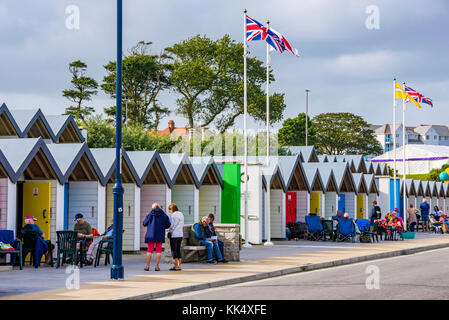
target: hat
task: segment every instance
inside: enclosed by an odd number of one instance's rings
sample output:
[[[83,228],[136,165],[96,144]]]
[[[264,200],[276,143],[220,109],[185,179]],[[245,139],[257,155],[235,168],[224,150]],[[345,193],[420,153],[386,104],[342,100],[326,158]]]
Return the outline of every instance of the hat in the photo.
[[[399,212],[399,209],[398,208],[394,208],[394,211]]]
[[[373,203],[371,204],[377,204],[377,201],[375,200],[371,202]]]
[[[37,221],[36,217],[35,219],[33,215],[27,215],[25,218],[25,220],[31,219],[35,221]]]
[[[83,218],[83,214],[79,213],[75,215],[75,220],[82,218]]]

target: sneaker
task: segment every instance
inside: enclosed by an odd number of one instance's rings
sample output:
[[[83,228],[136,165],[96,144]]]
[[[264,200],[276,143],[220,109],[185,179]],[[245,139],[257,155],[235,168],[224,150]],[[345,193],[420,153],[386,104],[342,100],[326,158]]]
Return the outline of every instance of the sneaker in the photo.
[[[227,263],[229,262],[225,259],[223,259],[217,262],[221,263]]]
[[[206,261],[207,263],[212,264],[216,264],[215,260],[209,260],[211,261]]]

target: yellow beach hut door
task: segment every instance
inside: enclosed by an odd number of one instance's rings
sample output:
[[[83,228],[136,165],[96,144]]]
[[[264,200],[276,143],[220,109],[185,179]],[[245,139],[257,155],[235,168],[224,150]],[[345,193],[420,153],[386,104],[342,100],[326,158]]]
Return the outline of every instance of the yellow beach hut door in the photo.
[[[50,240],[50,205],[51,185],[49,182],[29,183],[27,182],[23,184],[23,222],[26,215],[32,215],[38,220],[34,223],[38,225],[44,234],[46,240]]]
[[[318,192],[312,192],[310,195],[310,213],[314,213],[319,214],[320,212],[320,193]]]
[[[364,199],[365,195],[363,194],[358,194],[357,197],[357,219],[364,219],[365,217],[365,206]]]

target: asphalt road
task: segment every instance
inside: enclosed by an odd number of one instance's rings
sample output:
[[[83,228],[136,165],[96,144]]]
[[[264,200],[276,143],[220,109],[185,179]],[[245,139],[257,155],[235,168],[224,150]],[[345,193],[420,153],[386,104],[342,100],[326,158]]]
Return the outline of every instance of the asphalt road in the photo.
[[[402,299],[406,300],[443,299],[449,299],[449,248],[397,257],[302,273],[213,289],[166,297],[162,299],[207,300],[262,300],[266,299],[283,300],[299,300],[303,299],[324,300],[336,299],[351,300],[355,299],[368,300],[381,300]]]

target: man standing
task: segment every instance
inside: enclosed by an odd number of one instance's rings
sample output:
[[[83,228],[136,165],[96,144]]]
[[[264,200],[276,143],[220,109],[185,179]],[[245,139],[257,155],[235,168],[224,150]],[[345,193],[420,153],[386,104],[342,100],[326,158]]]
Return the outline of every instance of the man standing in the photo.
[[[428,203],[426,198],[423,198],[423,201],[420,206],[421,213],[422,227],[424,233],[424,231],[428,232],[429,230],[429,215],[430,207]]]
[[[374,221],[381,218],[381,212],[380,208],[377,204],[377,202],[375,199],[372,203],[372,205],[370,215],[370,224],[373,225],[374,225]]]

